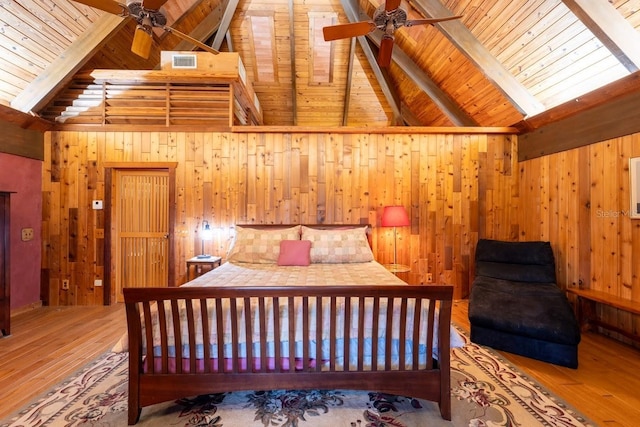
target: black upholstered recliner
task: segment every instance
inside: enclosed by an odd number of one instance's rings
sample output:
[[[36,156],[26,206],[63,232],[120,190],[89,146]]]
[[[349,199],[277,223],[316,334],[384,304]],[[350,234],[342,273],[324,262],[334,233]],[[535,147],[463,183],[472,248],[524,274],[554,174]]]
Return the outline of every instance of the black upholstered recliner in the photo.
[[[571,307],[564,292],[556,284],[554,255],[549,242],[510,242],[482,239],[478,243],[475,256],[476,270],[469,298],[470,337],[472,342],[559,365],[574,368],[578,367],[578,345],[580,341],[580,329]]]

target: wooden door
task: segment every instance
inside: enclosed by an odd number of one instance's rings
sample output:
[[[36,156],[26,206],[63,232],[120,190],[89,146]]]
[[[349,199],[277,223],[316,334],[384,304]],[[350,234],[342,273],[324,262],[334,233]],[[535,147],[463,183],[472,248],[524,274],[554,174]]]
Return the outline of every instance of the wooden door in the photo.
[[[169,218],[169,175],[168,171],[146,170],[115,170],[113,206],[115,255],[113,260],[115,264],[115,285],[116,301],[122,302],[122,288],[127,287],[160,287],[169,285],[169,241],[170,237]]]

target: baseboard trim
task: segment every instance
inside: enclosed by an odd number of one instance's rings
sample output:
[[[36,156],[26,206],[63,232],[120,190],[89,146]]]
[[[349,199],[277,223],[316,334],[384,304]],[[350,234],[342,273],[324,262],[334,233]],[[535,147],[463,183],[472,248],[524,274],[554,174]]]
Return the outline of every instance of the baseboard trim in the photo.
[[[40,308],[43,306],[42,301],[38,301],[18,308],[12,309],[10,314],[11,316],[12,317],[28,312],[35,309]]]

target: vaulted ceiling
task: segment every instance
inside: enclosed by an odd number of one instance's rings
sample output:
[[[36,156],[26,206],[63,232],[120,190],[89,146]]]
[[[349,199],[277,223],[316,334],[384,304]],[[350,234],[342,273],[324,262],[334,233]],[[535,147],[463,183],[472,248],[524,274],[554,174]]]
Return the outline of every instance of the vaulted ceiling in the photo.
[[[321,35],[323,26],[366,20],[372,17],[381,0],[167,0],[161,9],[171,27],[221,51],[238,51],[264,111],[264,124],[278,126],[490,126],[527,128],[527,122],[562,107],[564,117],[574,108],[583,108],[582,98],[596,104],[624,94],[633,85],[619,86],[613,93],[610,84],[637,77],[640,64],[640,0],[402,0],[409,19],[435,18],[461,14],[460,19],[434,24],[400,28],[396,31],[392,66],[381,68],[375,63],[381,36],[380,30],[357,38],[325,42]],[[136,22],[71,0],[0,0],[0,104],[37,116],[54,99],[77,72],[95,69],[157,69],[161,50],[193,50],[199,48],[179,37],[156,28],[149,60],[130,52]]]

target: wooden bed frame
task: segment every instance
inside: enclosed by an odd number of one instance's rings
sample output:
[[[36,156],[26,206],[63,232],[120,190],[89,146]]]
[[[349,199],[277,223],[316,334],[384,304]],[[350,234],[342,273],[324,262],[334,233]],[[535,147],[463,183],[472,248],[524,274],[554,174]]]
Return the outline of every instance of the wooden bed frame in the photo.
[[[139,419],[142,407],[157,403],[195,395],[248,390],[293,389],[327,389],[368,390],[419,398],[439,403],[442,419],[451,420],[450,383],[450,330],[452,299],[452,287],[443,285],[427,286],[292,286],[232,287],[124,288],[128,329],[129,355],[129,371],[128,422],[134,425]],[[347,326],[343,331],[336,320],[337,306],[344,302],[344,316],[349,319],[353,311],[363,312],[364,303],[373,305],[372,314],[389,301],[385,323],[375,316],[370,321],[373,336],[382,336],[378,331],[392,330],[390,306],[400,309],[399,362],[394,367],[390,358],[391,334],[386,334],[384,360],[378,360],[378,341],[372,340],[372,365],[385,368],[366,368],[360,359],[356,366],[339,367],[332,357],[341,351],[347,361],[351,350],[362,355],[365,330],[364,316],[359,316],[356,336]],[[275,345],[275,368],[266,368],[269,362],[265,351],[267,338],[263,332],[268,321],[273,323],[272,340],[277,343],[294,341],[294,320],[279,318],[280,310],[270,319],[264,305],[283,306],[292,314],[294,301],[302,309],[303,319],[308,319],[310,304],[329,311],[331,359],[325,363],[313,363],[323,359],[318,345],[317,354],[309,354],[312,340],[322,342],[320,314],[314,324],[307,320],[302,322],[303,357],[297,360],[299,370],[293,362],[283,366],[278,360],[295,360],[293,345],[288,354],[280,354],[280,346]],[[209,343],[211,334],[206,321],[198,334],[195,324],[216,315],[218,354],[210,354],[209,345],[204,345],[204,360],[224,360],[222,350],[224,337],[220,312],[210,313],[205,302],[214,300],[216,308],[223,302],[230,307],[232,334],[226,343],[231,345],[233,355],[227,367],[205,363],[200,370],[196,356],[196,342]],[[158,310],[159,328],[165,330],[160,334],[161,356],[154,359],[152,345],[143,350],[143,326],[146,342],[153,342],[151,321],[153,310],[170,300],[170,314],[177,319],[178,306],[186,301],[187,322],[175,322],[173,332],[177,338],[176,349],[188,344],[189,358],[179,354],[172,360],[168,355],[167,321],[164,310]],[[438,336],[437,360],[427,350],[426,366],[417,367],[417,356],[413,357],[412,366],[405,366],[405,342],[412,341],[412,355],[417,355],[418,336],[405,336],[407,313],[414,307],[416,313],[427,312],[427,316],[413,316],[415,332],[419,321],[426,325],[428,349]],[[243,368],[238,362],[239,337],[252,336],[252,322],[237,322],[238,317],[247,315],[238,306],[249,306],[249,299],[257,303],[260,328],[260,354],[252,354],[251,346],[247,346],[246,360],[259,361],[260,368]],[[344,342],[357,339],[358,348],[335,348],[339,336],[345,336]],[[180,342],[180,328],[187,328],[188,342]],[[438,302],[424,311],[424,299]],[[247,325],[242,331],[239,323]],[[197,302],[193,310],[191,302]],[[144,363],[153,359],[156,363]]]

